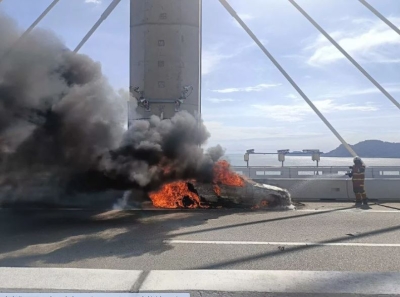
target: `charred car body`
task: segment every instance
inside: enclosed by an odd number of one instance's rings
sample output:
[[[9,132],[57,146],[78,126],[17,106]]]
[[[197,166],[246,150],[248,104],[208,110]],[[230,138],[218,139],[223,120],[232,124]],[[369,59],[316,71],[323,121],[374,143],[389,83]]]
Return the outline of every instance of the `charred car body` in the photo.
[[[221,184],[217,186],[220,189],[216,191],[214,185],[198,183],[194,185],[198,195],[207,202],[211,204],[229,205],[238,207],[263,208],[269,208],[292,209],[292,204],[290,194],[287,190],[278,187],[257,183],[250,180],[246,180],[244,186],[240,187]]]
[[[256,183],[253,181],[243,179],[241,185],[229,185],[218,183],[206,183],[194,181],[187,182],[183,181],[179,181],[163,185],[159,190],[147,193],[155,208],[240,208],[263,209],[294,209],[291,200],[290,194],[287,190],[268,185]],[[134,202],[136,194],[132,193],[130,201]],[[142,206],[147,207],[146,202]]]

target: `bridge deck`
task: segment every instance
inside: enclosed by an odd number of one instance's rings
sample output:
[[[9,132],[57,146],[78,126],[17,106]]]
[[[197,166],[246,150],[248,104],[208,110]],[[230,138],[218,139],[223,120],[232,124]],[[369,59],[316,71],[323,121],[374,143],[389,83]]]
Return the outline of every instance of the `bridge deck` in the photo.
[[[349,272],[362,273],[353,275],[355,281],[367,273],[373,273],[364,279],[390,282],[390,277],[399,277],[385,273],[400,271],[400,203],[373,205],[367,210],[355,208],[349,203],[305,203],[295,211],[277,212],[270,211],[206,210],[184,211],[116,211],[104,212],[67,210],[24,212],[18,214],[9,210],[0,210],[0,267],[69,268],[147,271],[154,270],[178,270],[199,269],[218,270],[217,279],[228,275],[227,271],[246,270],[245,275],[250,275],[254,270],[265,271],[264,277],[279,274],[278,270],[283,270],[281,277],[294,278],[293,272],[309,271],[311,278],[327,276],[334,282],[339,282],[348,277]],[[6,271],[0,269],[0,289],[23,284],[29,289],[35,282],[36,271],[30,277],[18,270]],[[82,286],[82,279],[76,277],[72,284],[65,280],[51,285],[54,290],[68,284],[77,290]],[[202,290],[188,275],[181,280],[183,290]],[[366,293],[358,286],[349,286],[349,293]],[[268,290],[275,292],[290,292],[272,284]],[[106,292],[111,285],[97,283],[98,289]],[[202,275],[199,280],[210,279],[209,275]],[[313,273],[313,271],[326,271],[326,275]],[[300,293],[305,284],[297,283]],[[215,283],[208,287],[220,291]],[[155,287],[156,291],[162,289],[161,283]],[[207,284],[203,284],[203,289],[207,291]],[[61,275],[68,272],[61,269]],[[49,271],[42,270],[45,276]]]

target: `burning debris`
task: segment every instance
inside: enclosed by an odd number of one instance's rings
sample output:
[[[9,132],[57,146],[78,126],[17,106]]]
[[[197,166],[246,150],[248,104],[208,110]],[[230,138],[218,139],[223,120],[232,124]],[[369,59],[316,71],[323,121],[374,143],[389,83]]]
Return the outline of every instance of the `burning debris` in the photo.
[[[37,29],[32,32],[5,57],[3,55],[21,34],[12,20],[0,13],[0,57],[5,58],[0,60],[0,204],[5,201],[35,201],[33,193],[39,193],[52,199],[70,199],[81,193],[96,193],[96,198],[105,191],[137,191],[141,197],[148,196],[156,207],[171,208],[192,208],[213,207],[215,202],[228,197],[263,197],[272,203],[271,197],[280,191],[268,189],[244,179],[231,171],[226,161],[217,161],[225,152],[218,145],[205,153],[201,147],[210,136],[205,126],[185,111],[178,112],[172,119],[161,120],[154,115],[149,121],[136,121],[128,131],[124,131],[126,115],[126,103],[130,96],[128,92],[115,92],[101,73],[101,66],[85,55],[75,54],[65,48],[59,39],[50,32]],[[128,193],[113,207],[120,208],[127,204]]]

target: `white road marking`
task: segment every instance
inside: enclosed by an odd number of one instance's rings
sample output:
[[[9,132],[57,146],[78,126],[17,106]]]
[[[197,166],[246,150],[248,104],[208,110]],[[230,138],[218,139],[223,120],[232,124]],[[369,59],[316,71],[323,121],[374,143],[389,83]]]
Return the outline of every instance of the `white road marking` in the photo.
[[[164,243],[173,244],[199,244],[222,245],[268,245],[291,246],[340,246],[363,247],[400,247],[400,243],[389,244],[373,243],[357,243],[351,242],[329,243],[307,242],[271,242],[249,241],[212,241],[190,240],[164,240]]]
[[[331,208],[333,209],[298,209],[295,211],[300,212],[347,212],[366,213],[400,213],[400,210],[381,210],[367,209],[369,210],[361,209],[355,209],[357,208],[351,209],[337,209]]]

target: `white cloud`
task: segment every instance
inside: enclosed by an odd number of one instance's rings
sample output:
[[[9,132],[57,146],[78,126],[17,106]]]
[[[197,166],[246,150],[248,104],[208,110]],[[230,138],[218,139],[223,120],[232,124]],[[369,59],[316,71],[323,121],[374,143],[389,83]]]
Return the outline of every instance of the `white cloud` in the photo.
[[[206,75],[214,71],[217,67],[223,60],[228,59],[233,57],[233,55],[223,55],[221,54],[216,51],[208,50],[204,50],[202,53],[202,75]]]
[[[389,63],[400,62],[398,55],[400,42],[400,37],[390,28],[385,24],[379,20],[375,21],[361,19],[356,20],[364,24],[368,22],[370,26],[363,26],[363,28],[355,30],[337,31],[329,34],[339,43],[340,46],[352,56],[365,62],[384,63]],[[313,43],[305,48],[306,51],[313,50],[312,54],[308,59],[307,63],[313,66],[319,66],[329,64],[345,58],[324,36],[319,35]],[[400,23],[400,18],[391,18],[392,23]]]
[[[263,83],[265,84],[259,84],[255,86],[244,87],[240,88],[229,88],[213,90],[213,92],[221,93],[225,93],[244,92],[257,92],[262,91],[269,88],[280,86],[282,84],[267,84]]]
[[[261,104],[250,105],[255,108],[260,112],[266,117],[277,121],[292,122],[302,121],[315,112],[306,104],[304,103],[296,103],[298,104],[286,105],[259,105]],[[376,111],[379,109],[370,103],[366,103],[366,105],[342,104],[338,104],[330,99],[325,99],[327,100],[313,101],[314,104],[323,114],[335,112],[353,111],[364,112],[369,112]]]
[[[102,0],[85,0],[85,3],[89,3],[100,4],[102,3]]]
[[[229,98],[207,98],[206,100],[211,102],[214,103],[232,102],[236,101],[236,100]]]
[[[255,16],[250,14],[244,13],[239,13],[238,15],[243,21],[247,21],[250,20],[255,19]]]
[[[298,97],[294,94],[291,93],[287,95],[286,98],[293,99],[297,99]]]
[[[373,94],[377,94],[381,93],[381,91],[375,87],[369,87],[371,88],[350,89],[342,89],[336,92],[328,94],[324,94],[317,97],[321,98],[341,98],[351,96],[364,95]],[[400,93],[400,85],[398,84],[383,84],[382,86],[384,87],[387,92],[392,93]]]
[[[205,121],[205,124],[211,136],[207,143],[207,146],[211,146],[219,144],[226,148],[228,153],[237,152],[241,153],[252,147],[259,151],[275,151],[278,149],[287,147],[291,148],[295,147],[300,149],[310,145],[310,141],[316,143],[322,142],[325,146],[328,144],[330,139],[334,139],[334,137],[330,135],[323,130],[319,131],[311,131],[304,129],[299,130],[287,125],[283,126],[276,126],[278,125],[269,126],[262,123],[261,125],[248,127],[249,126],[239,126],[234,123],[225,123],[217,121]],[[329,148],[334,147],[334,145],[330,145]],[[326,149],[320,146],[319,149]]]
[[[260,138],[265,137],[268,135],[274,136],[276,134],[276,129],[269,128],[264,126],[262,127],[243,127],[231,126],[221,122],[217,121],[205,121],[204,123],[210,133],[212,138],[218,139],[218,141],[224,141],[232,139],[239,139],[243,140]]]
[[[213,48],[203,49],[202,54],[202,75],[206,75],[212,72],[218,68],[219,64],[225,60],[230,59],[236,57],[248,49],[257,46],[253,42],[248,44],[243,45],[239,45],[230,52],[222,49],[223,44],[218,45],[214,45]]]
[[[255,19],[255,16],[247,13],[238,13],[238,16],[245,22],[251,21],[251,20]],[[240,27],[241,29],[241,25],[235,20],[237,19],[232,18],[232,21],[236,27]]]
[[[290,127],[280,126],[275,126],[271,127],[265,126],[253,126],[249,127],[243,126],[233,126],[217,121],[205,121],[204,123],[210,133],[212,138],[221,141],[237,140],[238,139],[245,141],[246,140],[252,140],[259,139],[264,140],[281,138],[285,139],[289,137],[296,137],[317,136],[321,133],[313,132],[308,132],[305,130],[299,133],[297,131],[293,131]]]
[[[350,95],[359,95],[370,94],[381,93],[381,91],[375,87],[370,88],[357,90],[353,90],[355,91],[350,92]],[[393,93],[399,93],[400,91],[400,87],[388,87],[387,86],[386,91]]]

